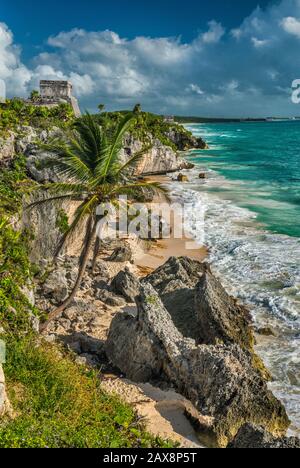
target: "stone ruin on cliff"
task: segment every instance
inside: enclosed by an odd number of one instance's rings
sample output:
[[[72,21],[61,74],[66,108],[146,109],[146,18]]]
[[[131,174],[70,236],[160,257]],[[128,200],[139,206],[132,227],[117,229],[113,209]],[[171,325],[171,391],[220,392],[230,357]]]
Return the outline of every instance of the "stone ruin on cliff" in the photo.
[[[62,103],[66,103],[70,104],[73,110],[76,117],[79,117],[81,114],[77,99],[72,95],[73,86],[71,82],[67,81],[47,80],[40,80],[40,94],[38,98],[33,101],[31,99],[30,103],[36,106],[54,107]]]

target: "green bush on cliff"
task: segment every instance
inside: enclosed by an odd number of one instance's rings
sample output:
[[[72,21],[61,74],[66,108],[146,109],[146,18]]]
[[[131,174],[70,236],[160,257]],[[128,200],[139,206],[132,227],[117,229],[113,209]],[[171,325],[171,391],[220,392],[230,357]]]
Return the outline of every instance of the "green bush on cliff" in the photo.
[[[27,177],[26,166],[26,158],[22,155],[17,155],[12,161],[9,167],[5,168],[1,168],[0,175],[0,214],[4,214],[4,215],[17,213],[21,207],[24,190],[35,184]]]
[[[21,341],[14,340],[7,343],[7,362],[4,367],[8,389],[8,394],[16,414],[14,420],[8,420],[0,422],[0,448],[113,448],[152,447],[171,447],[171,444],[149,435],[141,426],[132,407],[121,402],[118,398],[105,394],[101,389],[100,377],[96,372],[87,370],[78,366],[67,356],[63,356],[63,351],[47,343],[33,344],[32,337]]]
[[[160,141],[163,144],[170,147],[175,151],[177,150],[176,145],[168,138],[167,134],[172,130],[176,130],[176,132],[192,137],[192,134],[186,130],[183,126],[173,123],[165,122],[163,117],[161,116],[146,112],[139,112],[136,125],[131,130],[131,135],[144,143],[150,143],[149,136]],[[121,121],[124,116],[125,111],[123,112],[108,112],[95,115],[94,117],[99,124],[109,127],[114,127]]]
[[[14,131],[19,126],[30,126],[42,129],[48,129],[54,126],[62,128],[67,128],[74,119],[74,114],[70,105],[63,103],[58,106],[52,108],[48,108],[43,106],[34,106],[26,103],[19,99],[16,98],[8,100],[4,103],[0,103],[0,136],[4,136],[10,131]]]
[[[30,329],[29,318],[30,314],[36,314],[37,312],[31,305],[26,297],[22,292],[23,287],[26,286],[33,275],[33,269],[28,259],[28,243],[31,235],[27,232],[20,232],[15,230],[6,217],[0,215],[0,326],[4,329],[7,334],[12,334],[16,336],[25,333]]]

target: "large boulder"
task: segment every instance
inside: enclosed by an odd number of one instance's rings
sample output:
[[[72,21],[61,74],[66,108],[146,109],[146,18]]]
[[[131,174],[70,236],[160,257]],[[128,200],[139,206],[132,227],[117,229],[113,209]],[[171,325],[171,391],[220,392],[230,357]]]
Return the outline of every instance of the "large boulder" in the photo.
[[[120,271],[112,281],[110,288],[112,292],[113,292],[124,297],[128,303],[134,303],[137,296],[138,296],[140,287],[140,283],[136,276],[132,274],[127,267],[124,271]]]
[[[218,279],[212,273],[209,266],[205,265],[206,270],[196,287],[195,296],[195,308],[197,320],[197,327],[198,341],[205,344],[232,343],[237,343],[243,348],[248,349],[252,349],[254,344],[254,338],[252,330],[250,326],[251,318],[249,310],[245,307],[238,304],[237,300],[229,295],[225,290]]]
[[[283,406],[268,389],[267,383],[253,365],[251,353],[244,351],[237,345],[197,345],[193,339],[184,338],[173,322],[158,295],[150,284],[141,285],[137,311],[118,313],[112,322],[106,346],[106,353],[111,362],[116,366],[130,379],[137,382],[164,382],[190,400],[198,410],[211,423],[206,427],[200,427],[203,436],[210,439],[210,445],[226,447],[240,429],[246,422],[264,426],[272,433],[282,435],[290,424]]]
[[[197,339],[198,335],[197,328],[195,325],[196,321],[195,306],[195,288],[205,270],[204,264],[186,257],[171,257],[166,263],[144,279],[142,283],[150,283],[159,294],[165,307],[171,315],[176,326],[185,337]]]
[[[46,280],[42,287],[44,295],[48,297],[58,303],[63,302],[68,296],[68,281],[66,275],[66,270],[63,268],[57,269],[51,273]]]
[[[252,448],[259,449],[263,448],[274,449],[293,449],[300,448],[300,439],[295,437],[282,437],[278,438],[274,436],[261,427],[254,426],[250,424],[246,424],[241,428],[236,436],[233,441],[229,444],[227,448],[247,449]]]
[[[129,245],[127,244],[123,244],[125,245],[116,248],[111,255],[108,260],[112,262],[120,263],[127,262],[131,262],[133,258],[133,254],[131,249]]]

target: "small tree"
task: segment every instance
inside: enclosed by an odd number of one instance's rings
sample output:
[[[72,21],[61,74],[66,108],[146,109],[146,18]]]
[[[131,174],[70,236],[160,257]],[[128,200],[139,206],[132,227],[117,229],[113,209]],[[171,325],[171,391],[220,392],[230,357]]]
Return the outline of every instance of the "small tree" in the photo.
[[[105,109],[105,105],[103,104],[99,104],[98,107],[99,112],[102,113]]]
[[[137,103],[139,104],[136,104],[133,110],[133,113],[135,114],[139,114],[143,111],[142,110],[141,104]]]
[[[39,91],[35,90],[33,90],[30,95],[30,100],[33,102],[37,102],[40,96]]]

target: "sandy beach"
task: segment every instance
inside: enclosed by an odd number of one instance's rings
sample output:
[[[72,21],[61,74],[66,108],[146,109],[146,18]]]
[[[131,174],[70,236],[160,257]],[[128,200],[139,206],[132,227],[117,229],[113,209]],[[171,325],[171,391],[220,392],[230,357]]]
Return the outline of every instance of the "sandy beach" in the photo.
[[[178,257],[183,256],[187,256],[193,259],[201,262],[205,260],[208,252],[206,247],[198,245],[184,234],[180,239],[175,234],[175,226],[177,222],[181,222],[181,219],[177,218],[176,214],[172,214],[170,219],[171,233],[169,238],[165,238],[160,240],[154,241],[149,244],[135,257],[135,262],[141,273],[149,273],[165,263],[170,257],[174,256]],[[158,182],[167,187],[170,182],[170,177],[161,175],[163,176],[154,176],[149,179],[153,182]],[[156,195],[153,201],[149,206],[150,207],[158,203],[170,204],[163,195]],[[162,212],[163,217],[168,218],[168,213]]]

